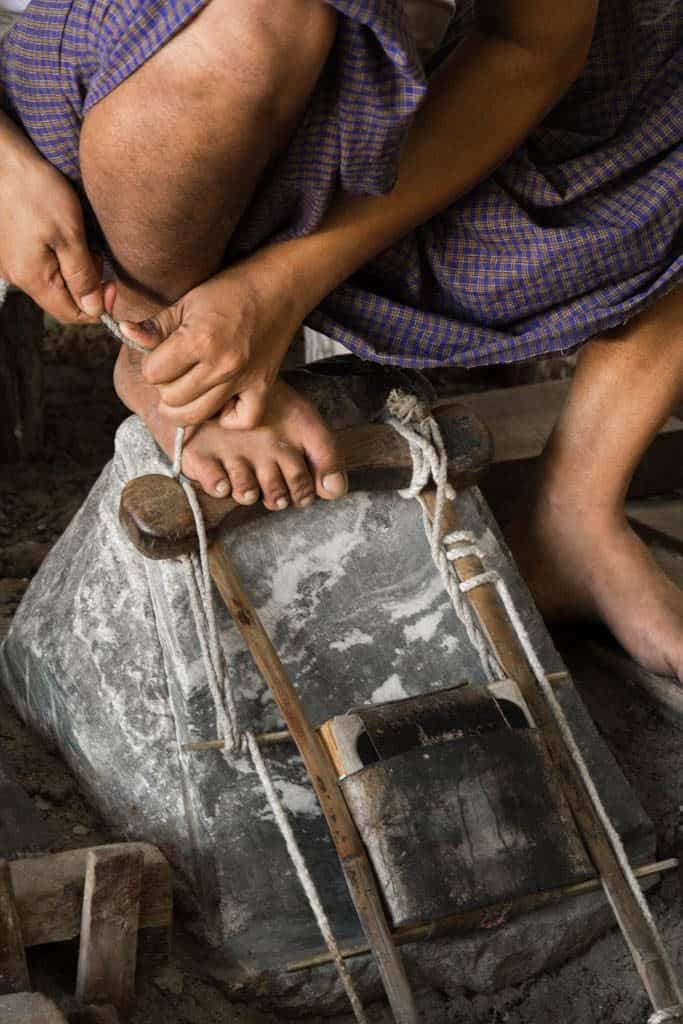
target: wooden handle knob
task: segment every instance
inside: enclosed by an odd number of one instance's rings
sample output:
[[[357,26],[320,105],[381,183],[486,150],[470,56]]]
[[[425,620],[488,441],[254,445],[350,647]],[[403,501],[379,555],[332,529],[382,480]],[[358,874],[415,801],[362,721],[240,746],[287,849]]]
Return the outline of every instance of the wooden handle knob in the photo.
[[[119,515],[120,522],[136,548],[149,558],[160,559],[172,558],[196,550],[197,542],[193,516],[183,489],[178,482],[169,476],[154,474],[131,480],[122,491]],[[390,426],[383,424],[364,424],[340,430],[337,434],[339,449],[345,460],[349,479],[349,490],[395,490],[408,486],[412,476],[412,460],[407,442]],[[463,486],[471,482],[491,462],[492,444],[488,429],[463,406],[451,405],[440,410],[436,417],[448,452],[449,478],[455,486]],[[197,493],[204,516],[207,535],[212,541],[223,531],[267,513],[262,505],[240,506],[230,498],[210,497],[198,489]]]

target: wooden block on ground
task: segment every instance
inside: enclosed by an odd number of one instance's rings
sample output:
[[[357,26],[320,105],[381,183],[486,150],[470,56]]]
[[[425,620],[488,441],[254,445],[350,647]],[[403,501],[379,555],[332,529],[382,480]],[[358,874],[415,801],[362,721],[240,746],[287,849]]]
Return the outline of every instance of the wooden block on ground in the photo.
[[[492,433],[494,444],[494,462],[479,482],[484,493],[499,521],[509,519],[519,494],[532,482],[535,465],[563,404],[571,382],[564,379],[461,396],[457,399],[482,419]],[[679,457],[683,443],[683,420],[673,415],[664,426],[644,456],[634,475],[629,491],[630,497],[641,498],[683,488],[683,460]]]
[[[73,939],[80,933],[84,885],[89,847],[46,856],[15,860],[10,865],[16,901],[25,945],[30,946]],[[172,892],[170,867],[163,855],[156,847],[146,843],[126,843],[105,847],[110,850],[142,851],[143,859],[143,876],[139,924],[144,936],[148,931],[158,939],[160,935],[170,935],[172,919]]]
[[[0,858],[13,858],[29,853],[42,852],[49,848],[52,836],[51,831],[39,813],[30,797],[14,779],[3,762],[0,753],[0,807],[3,811],[0,815]]]
[[[111,1002],[124,1016],[130,1011],[134,997],[143,859],[142,851],[124,848],[100,848],[89,851],[86,871],[76,991],[77,998],[83,1003]]]
[[[30,982],[24,947],[9,867],[6,861],[1,861],[0,866],[0,993],[21,993],[30,989]]]
[[[66,1019],[56,1005],[41,993],[24,992],[19,994],[9,995],[0,997],[0,1021],[4,1024],[67,1024]]]

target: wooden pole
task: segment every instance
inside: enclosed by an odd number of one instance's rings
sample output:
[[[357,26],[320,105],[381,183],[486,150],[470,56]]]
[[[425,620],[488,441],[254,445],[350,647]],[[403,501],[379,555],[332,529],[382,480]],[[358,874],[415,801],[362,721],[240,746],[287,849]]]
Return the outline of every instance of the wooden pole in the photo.
[[[517,683],[542,733],[558,769],[558,775],[581,834],[606,893],[654,1010],[663,1010],[680,1006],[683,1000],[675,974],[653,921],[646,913],[632,890],[603,823],[595,809],[588,790],[540,687],[493,583],[485,583],[469,591],[469,599],[505,673]],[[453,564],[460,581],[466,581],[485,572],[481,560],[472,554],[454,560]],[[450,502],[445,505],[442,521],[443,536],[461,528],[454,503]],[[422,493],[427,515],[433,520],[436,508],[436,492],[431,488]]]
[[[24,945],[9,865],[4,859],[0,864],[0,994],[27,992],[30,988],[30,981]]]
[[[221,596],[241,633],[280,710],[307,768],[340,859],[349,890],[370,947],[375,956],[391,1008],[398,1024],[418,1024],[418,1014],[402,960],[394,944],[390,928],[386,918],[377,884],[363,843],[338,785],[338,779],[326,750],[314,728],[309,723],[300,700],[274,648],[223,547],[217,544],[211,547],[209,554],[212,576]]]

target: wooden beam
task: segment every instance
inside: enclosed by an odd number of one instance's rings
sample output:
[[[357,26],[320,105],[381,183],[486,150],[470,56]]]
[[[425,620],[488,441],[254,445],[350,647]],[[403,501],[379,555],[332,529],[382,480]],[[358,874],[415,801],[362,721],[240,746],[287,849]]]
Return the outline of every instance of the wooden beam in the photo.
[[[571,380],[557,380],[460,396],[458,401],[483,421],[492,433],[494,448],[493,461],[478,483],[499,521],[510,519],[518,497],[533,481],[537,462],[565,400]],[[683,488],[683,460],[679,457],[683,443],[683,419],[678,415],[670,418],[644,455],[635,473],[629,489],[629,498],[642,498]]]
[[[72,939],[80,934],[83,896],[88,855],[93,846],[46,856],[22,859],[11,862],[10,869],[24,942],[27,947]],[[168,862],[156,847],[145,843],[114,844],[107,849],[140,850],[143,856],[143,869],[140,914],[141,943],[149,933],[156,938],[160,935],[170,936],[172,920],[172,897],[171,874]]]
[[[17,911],[9,866],[6,861],[0,861],[0,994],[24,992],[30,989],[30,981],[20,923]]]
[[[82,1003],[111,1003],[124,1017],[129,1014],[134,998],[143,860],[142,852],[121,847],[108,849],[103,847],[89,851],[86,871],[76,990],[76,997]]]

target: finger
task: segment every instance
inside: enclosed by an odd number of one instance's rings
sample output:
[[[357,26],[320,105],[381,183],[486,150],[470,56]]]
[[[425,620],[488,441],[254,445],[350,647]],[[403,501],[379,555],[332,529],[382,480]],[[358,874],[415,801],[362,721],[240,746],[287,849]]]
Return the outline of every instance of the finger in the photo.
[[[250,386],[234,396],[234,401],[223,412],[220,419],[220,426],[229,429],[241,429],[250,430],[260,425],[264,419],[267,407],[267,391],[265,387]]]
[[[220,384],[212,388],[193,402],[183,406],[171,406],[162,400],[159,404],[159,412],[178,425],[200,424],[216,415],[231,396],[231,388],[229,384]]]
[[[153,352],[180,330],[182,326],[182,308],[180,304],[176,304],[161,311],[154,317],[138,322],[123,320],[119,323],[124,336]],[[145,376],[149,383],[154,384],[164,383],[168,380],[173,380],[188,369],[197,361],[195,357],[177,372],[155,379],[155,364],[150,357],[145,364]],[[175,350],[172,345],[169,350],[172,354]],[[151,376],[147,378],[148,371]]]
[[[232,495],[235,501],[244,505],[251,505],[258,501],[260,491],[258,485],[256,477],[251,466],[245,459],[236,458],[225,465],[232,489]]]
[[[117,295],[117,287],[115,281],[107,281],[103,287],[103,295],[105,310],[109,315],[112,315]]]
[[[183,457],[182,470],[192,480],[197,482],[207,494],[218,497],[228,497],[231,491],[230,481],[221,462],[217,459],[198,455],[188,450]]]
[[[276,461],[272,460],[256,467],[256,473],[263,499],[263,503],[270,511],[282,511],[290,505],[288,488],[279,466]]]
[[[51,250],[40,266],[36,268],[35,273],[27,275],[29,282],[38,282],[34,285],[18,281],[18,285],[31,296],[43,310],[62,323],[82,323],[87,322],[91,319],[84,314],[75,303],[62,278],[56,255]]]
[[[101,277],[102,272],[101,267],[88,249],[84,228],[81,222],[78,229],[55,244],[55,250],[62,278],[74,302],[88,317],[99,317],[104,311],[104,307]]]
[[[303,436],[304,451],[308,462],[315,477],[315,488],[319,497],[325,500],[334,500],[344,496],[348,489],[348,481],[343,461],[334,437],[322,420],[317,416],[308,423]]]
[[[280,469],[286,483],[292,503],[297,507],[307,507],[314,503],[315,497],[315,486],[313,477],[307,465],[303,454],[296,450],[283,445],[281,449],[282,453],[278,459]]]
[[[159,393],[163,402],[167,405],[173,407],[182,407],[187,406],[199,399],[211,389],[218,386],[225,386],[230,394],[230,385],[217,373],[212,371],[204,364],[196,364],[180,377],[172,382],[159,385]]]

